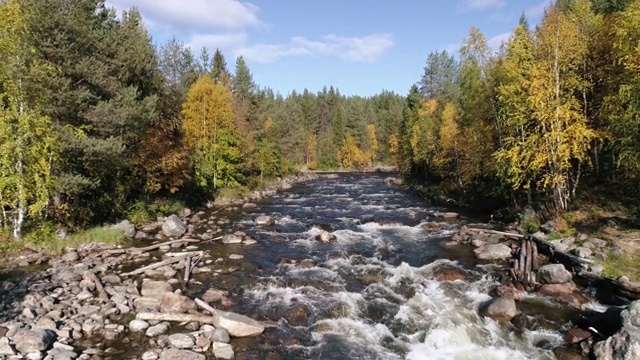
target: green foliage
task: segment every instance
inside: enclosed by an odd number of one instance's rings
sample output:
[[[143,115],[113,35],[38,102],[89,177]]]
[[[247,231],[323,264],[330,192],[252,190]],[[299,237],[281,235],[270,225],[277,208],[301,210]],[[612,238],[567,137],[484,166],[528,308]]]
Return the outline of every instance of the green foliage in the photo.
[[[155,221],[158,217],[167,216],[178,212],[186,206],[183,201],[163,198],[148,202],[140,200],[134,202],[128,210],[126,216],[127,219],[136,225],[141,225]]]

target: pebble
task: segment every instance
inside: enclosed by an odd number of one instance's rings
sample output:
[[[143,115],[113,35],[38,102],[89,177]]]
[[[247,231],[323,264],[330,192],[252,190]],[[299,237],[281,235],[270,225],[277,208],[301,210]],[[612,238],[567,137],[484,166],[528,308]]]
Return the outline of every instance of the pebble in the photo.
[[[228,259],[235,260],[239,260],[244,258],[244,255],[236,254],[232,254],[228,256],[230,258]]]

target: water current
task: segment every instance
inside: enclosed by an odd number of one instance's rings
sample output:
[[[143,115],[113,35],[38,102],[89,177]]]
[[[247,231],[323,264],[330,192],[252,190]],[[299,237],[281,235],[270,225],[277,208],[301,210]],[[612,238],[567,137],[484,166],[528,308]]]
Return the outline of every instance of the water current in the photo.
[[[341,174],[336,178],[324,178],[299,185],[257,203],[257,207],[248,210],[237,207],[217,208],[209,214],[212,218],[225,217],[231,220],[225,231],[241,230],[259,242],[253,246],[210,244],[208,249],[218,257],[234,253],[244,255],[244,259],[235,263],[233,269],[206,278],[203,290],[212,287],[229,290],[235,303],[231,309],[270,324],[262,337],[233,340],[237,359],[459,359],[554,359],[552,348],[563,340],[554,325],[538,327],[534,330],[518,329],[510,324],[500,324],[478,315],[478,306],[490,299],[489,290],[499,282],[490,264],[477,263],[470,248],[465,246],[447,247],[443,245],[460,226],[480,219],[467,216],[436,226],[426,224],[434,221],[433,212],[450,210],[432,205],[425,199],[402,187],[387,185],[383,174]],[[466,281],[436,281],[434,272],[443,266],[456,269],[465,274]],[[321,243],[313,238],[324,230],[329,231],[338,238],[334,243]],[[272,216],[276,222],[273,226],[258,226],[253,220],[260,215]],[[206,231],[206,225],[197,230]]]

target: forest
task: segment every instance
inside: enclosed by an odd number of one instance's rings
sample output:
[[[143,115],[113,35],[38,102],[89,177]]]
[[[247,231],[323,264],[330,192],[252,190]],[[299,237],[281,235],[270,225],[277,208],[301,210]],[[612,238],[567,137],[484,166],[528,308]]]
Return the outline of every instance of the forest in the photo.
[[[507,42],[497,52],[491,49],[484,35],[476,28],[471,28],[456,57],[446,52],[433,52],[428,57],[422,78],[411,90],[407,98],[399,139],[391,138],[399,144],[396,160],[404,172],[417,181],[437,184],[449,194],[454,194],[470,203],[521,208],[528,204],[546,204],[556,211],[562,212],[572,208],[584,193],[598,193],[637,208],[640,161],[640,9],[639,0],[560,0],[548,6],[540,23],[533,28],[523,15]]]
[[[406,177],[417,183],[437,184],[439,191],[487,207],[521,207],[533,203],[550,204],[559,211],[569,210],[585,190],[609,189],[633,204],[640,171],[640,0],[560,0],[549,5],[540,23],[532,27],[523,15],[506,43],[496,52],[479,29],[472,27],[456,55],[445,51],[429,53],[423,74],[406,96],[384,91],[372,97],[345,96],[332,86],[315,93],[305,89],[284,95],[256,83],[246,61],[239,56],[230,67],[220,49],[192,50],[176,38],[155,45],[136,8],[118,14],[101,0],[3,0],[0,7],[0,229],[15,238],[38,229],[80,229],[145,214],[151,215],[173,200],[197,203],[224,194],[242,194],[271,180],[309,170],[370,170],[379,165],[395,165]]]
[[[242,193],[260,186],[268,180],[286,176],[306,169],[367,170],[380,163],[389,163],[394,150],[389,145],[403,119],[404,97],[385,90],[373,97],[345,96],[332,86],[313,93],[306,89],[284,95],[255,83],[251,71],[242,57],[238,57],[232,69],[220,50],[202,49],[196,53],[175,38],[164,44],[155,45],[136,8],[118,14],[101,0],[6,0],[0,2],[0,207],[0,227],[17,239],[26,231],[83,228],[133,216],[150,207],[162,208],[167,198],[202,203],[218,194]]]

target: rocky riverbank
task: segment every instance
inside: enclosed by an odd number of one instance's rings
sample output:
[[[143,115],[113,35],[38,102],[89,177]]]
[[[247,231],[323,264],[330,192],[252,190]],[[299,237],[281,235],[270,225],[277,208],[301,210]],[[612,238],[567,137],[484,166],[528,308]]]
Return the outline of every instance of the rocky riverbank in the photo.
[[[537,241],[547,244],[553,249],[550,255],[534,252],[535,257],[529,265],[532,272],[527,282],[519,281],[516,271],[519,266],[518,261],[524,259],[522,239],[526,237],[515,231],[496,231],[481,223],[482,228],[462,227],[445,246],[472,245],[476,257],[483,262],[499,264],[502,283],[489,291],[493,299],[480,306],[480,315],[491,317],[501,323],[518,328],[535,328],[541,319],[554,315],[554,308],[572,308],[567,313],[573,313],[568,327],[564,331],[565,345],[553,349],[558,359],[640,359],[640,301],[626,300],[628,305],[623,307],[613,306],[604,311],[594,311],[593,307],[598,305],[595,298],[598,291],[591,283],[584,281],[585,277],[601,275],[602,267],[594,260],[605,252],[606,242],[583,235],[578,238],[567,238],[547,241],[544,233],[533,234]],[[565,254],[578,264],[574,267],[568,267],[560,263],[554,263],[558,254]],[[549,300],[545,305],[532,304],[532,295]]]

